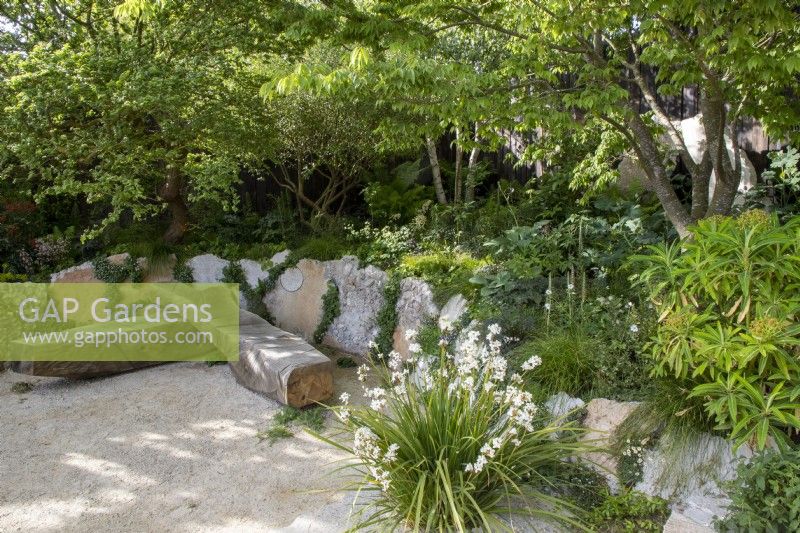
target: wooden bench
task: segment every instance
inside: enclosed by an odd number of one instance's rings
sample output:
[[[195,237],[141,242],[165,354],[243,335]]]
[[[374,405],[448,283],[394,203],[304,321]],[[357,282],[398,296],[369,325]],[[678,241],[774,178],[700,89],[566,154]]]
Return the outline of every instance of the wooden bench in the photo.
[[[240,309],[240,361],[230,363],[232,372],[239,383],[249,389],[285,404],[299,408],[329,399],[333,394],[333,364],[330,359],[297,335],[279,329],[257,315]]]

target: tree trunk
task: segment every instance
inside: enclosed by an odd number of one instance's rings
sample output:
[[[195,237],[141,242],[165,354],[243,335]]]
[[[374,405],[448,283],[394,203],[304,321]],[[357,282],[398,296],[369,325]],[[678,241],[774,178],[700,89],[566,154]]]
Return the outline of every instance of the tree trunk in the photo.
[[[463,149],[461,145],[461,128],[456,128],[456,145],[455,162],[453,203],[458,204],[462,203],[463,199],[462,189]]]
[[[471,150],[468,162],[468,168],[465,191],[465,201],[470,202],[474,200],[475,193],[476,181],[478,158],[480,154],[480,147],[474,146]],[[476,140],[477,142],[477,135]]]
[[[438,203],[445,205],[448,203],[443,185],[440,167],[435,143],[430,137],[426,137],[426,146],[430,162],[433,179],[433,183]]]
[[[726,215],[730,213],[741,178],[741,165],[739,161],[732,165],[727,149],[725,138],[727,111],[725,105],[724,97],[716,91],[703,92],[700,103],[703,114],[703,123],[706,140],[706,149],[709,156],[716,180],[715,185],[706,215]],[[737,142],[734,137],[731,142]]]
[[[468,161],[468,167],[465,191],[465,202],[470,202],[474,200],[479,157],[481,149],[478,143],[480,139],[478,133],[480,123],[475,123],[475,129],[474,140],[475,144],[471,150]]]
[[[160,193],[160,197],[167,205],[169,209],[171,217],[170,223],[166,231],[163,236],[165,242],[169,244],[179,244],[183,239],[187,230],[189,219],[189,215],[188,208],[183,198],[182,193],[183,180],[178,169],[167,169],[167,180],[162,187]]]
[[[642,166],[653,186],[654,191],[663,207],[668,218],[672,223],[681,237],[689,236],[688,226],[692,223],[689,212],[681,203],[671,183],[669,175],[662,164],[656,141],[651,132],[638,113],[637,109],[633,109],[629,119],[629,126],[636,141],[633,147],[636,152]]]

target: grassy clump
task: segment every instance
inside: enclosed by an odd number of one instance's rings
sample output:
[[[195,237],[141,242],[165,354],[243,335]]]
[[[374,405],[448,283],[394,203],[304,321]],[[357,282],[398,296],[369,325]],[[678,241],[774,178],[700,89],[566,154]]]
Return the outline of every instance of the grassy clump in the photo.
[[[328,235],[317,237],[310,237],[292,251],[298,258],[304,258],[313,259],[321,261],[335,260],[351,253],[351,248],[348,242],[339,239],[332,235]]]
[[[33,390],[34,386],[31,382],[16,382],[12,384],[11,388],[11,392],[18,394],[25,394],[30,392]]]
[[[270,427],[265,430],[258,432],[256,436],[260,442],[267,440],[271,446],[279,440],[286,438],[292,437],[295,433],[291,430],[291,426],[304,428],[315,433],[321,432],[324,428],[324,409],[321,407],[313,407],[305,409],[299,409],[287,406],[281,409],[275,416],[272,421]]]
[[[597,368],[596,355],[601,347],[595,341],[579,328],[553,329],[513,349],[510,358],[513,365],[518,366],[533,356],[540,356],[543,363],[529,374],[529,380],[542,395],[547,396],[561,391],[573,396],[585,396],[591,391]]]

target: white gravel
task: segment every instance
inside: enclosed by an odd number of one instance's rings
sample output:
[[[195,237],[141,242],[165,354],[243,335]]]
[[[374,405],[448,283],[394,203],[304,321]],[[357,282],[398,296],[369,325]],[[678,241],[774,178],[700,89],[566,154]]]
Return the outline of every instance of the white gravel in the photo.
[[[342,453],[301,432],[270,447],[266,441],[259,443],[255,433],[266,428],[280,406],[237,385],[226,365],[210,367],[196,363],[179,363],[86,382],[31,377],[7,372],[0,375],[0,531],[42,532],[47,531],[277,531],[294,523],[290,531],[341,531],[347,515],[344,493],[334,490],[344,484],[340,474],[331,473],[341,464]],[[35,384],[32,391],[22,394],[11,392],[12,385],[20,380]],[[340,391],[354,388],[342,370],[337,370],[337,387]]]

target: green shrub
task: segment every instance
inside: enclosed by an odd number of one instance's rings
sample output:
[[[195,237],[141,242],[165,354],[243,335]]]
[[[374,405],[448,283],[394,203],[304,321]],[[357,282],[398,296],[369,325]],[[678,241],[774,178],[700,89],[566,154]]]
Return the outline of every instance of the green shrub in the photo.
[[[366,222],[359,228],[348,226],[348,239],[357,249],[357,254],[360,259],[367,264],[371,264],[384,269],[396,268],[402,256],[418,251],[419,247],[415,243],[414,235],[408,226],[392,227],[388,226],[377,228]]]
[[[436,353],[439,349],[439,344],[442,334],[436,318],[430,317],[425,320],[419,329],[416,338],[417,342],[420,346],[423,353]]]
[[[519,376],[508,378],[505,358],[500,355],[502,337],[499,328],[492,326],[485,340],[478,332],[468,332],[458,354],[447,354],[443,347],[438,356],[417,356],[413,363],[403,363],[399,356],[390,358],[387,367],[374,367],[388,388],[365,389],[364,395],[372,401],[369,406],[347,406],[349,395],[341,395],[342,406],[333,409],[347,430],[353,434],[353,446],[347,446],[337,439],[323,439],[328,443],[353,455],[362,474],[352,487],[375,492],[375,498],[357,511],[362,521],[356,527],[373,527],[384,530],[394,530],[402,527],[417,531],[462,531],[481,526],[486,531],[508,527],[500,520],[504,513],[517,511],[577,525],[580,511],[554,492],[562,488],[557,481],[543,475],[561,467],[567,458],[588,449],[576,437],[580,431],[575,425],[549,426],[541,419],[530,395],[519,388]],[[515,497],[526,497],[529,506]]]
[[[122,283],[127,281],[137,283],[143,280],[144,274],[136,259],[131,254],[120,264],[115,264],[109,261],[107,257],[101,256],[92,261],[95,277],[99,280],[106,283]]]
[[[225,283],[235,283],[239,285],[239,290],[244,297],[247,304],[247,309],[260,316],[265,317],[267,313],[263,300],[265,293],[265,284],[262,280],[256,287],[251,287],[247,280],[242,266],[237,262],[231,261],[223,270],[223,276],[221,281]]]
[[[533,306],[504,299],[489,299],[477,298],[470,307],[470,316],[476,320],[486,323],[498,323],[509,336],[518,339],[526,339],[536,332],[539,324],[539,316]]]
[[[693,230],[693,239],[651,249],[650,255],[634,258],[646,266],[639,280],[649,289],[651,301],[657,306],[660,320],[652,345],[656,376],[671,376],[694,383],[689,396],[703,400],[707,415],[739,445],[749,442],[763,450],[770,435],[782,446],[787,445],[791,432],[800,429],[797,383],[800,383],[800,264],[800,216],[780,226],[776,218],[761,211],[749,211],[737,218],[715,217],[701,221]]]
[[[569,461],[559,465],[555,468],[542,473],[561,487],[560,493],[567,498],[579,508],[586,511],[593,509],[605,501],[608,495],[608,485],[604,476],[595,469],[580,461]]]
[[[600,505],[593,509],[590,515],[591,524],[601,533],[634,533],[647,532],[660,533],[669,515],[669,508],[667,502],[659,498],[652,497],[633,491],[625,491],[618,495],[609,495]]]
[[[306,240],[292,251],[299,258],[315,259],[321,261],[335,260],[347,255],[351,252],[350,245],[346,242],[340,240],[331,235],[321,237],[313,237]]]
[[[28,276],[24,274],[4,273],[0,273],[0,283],[23,283],[29,280]]]
[[[476,292],[476,286],[470,282],[473,272],[485,263],[467,254],[443,252],[435,252],[423,254],[403,256],[397,270],[405,277],[418,277],[428,282],[432,287],[434,294],[434,299],[438,305],[443,305],[450,296],[460,293],[469,298]]]
[[[194,277],[193,272],[191,268],[187,263],[183,262],[178,262],[175,266],[173,270],[173,276],[176,281],[182,283],[194,283]]]
[[[405,180],[399,177],[387,183],[372,182],[363,189],[364,198],[367,204],[369,213],[373,220],[380,224],[397,223],[403,223],[408,221],[416,214],[423,202],[432,198],[432,188],[421,185],[410,184]]]
[[[800,531],[800,448],[779,453],[772,451],[757,456],[748,464],[740,464],[737,478],[728,489],[732,502],[728,509],[729,514],[717,524],[721,531],[743,531],[776,533],[781,532]]]
[[[316,344],[321,344],[327,331],[333,322],[339,315],[341,310],[340,308],[339,291],[334,281],[328,281],[326,293],[323,295],[322,306],[322,315],[321,320],[314,333],[313,339]]]

